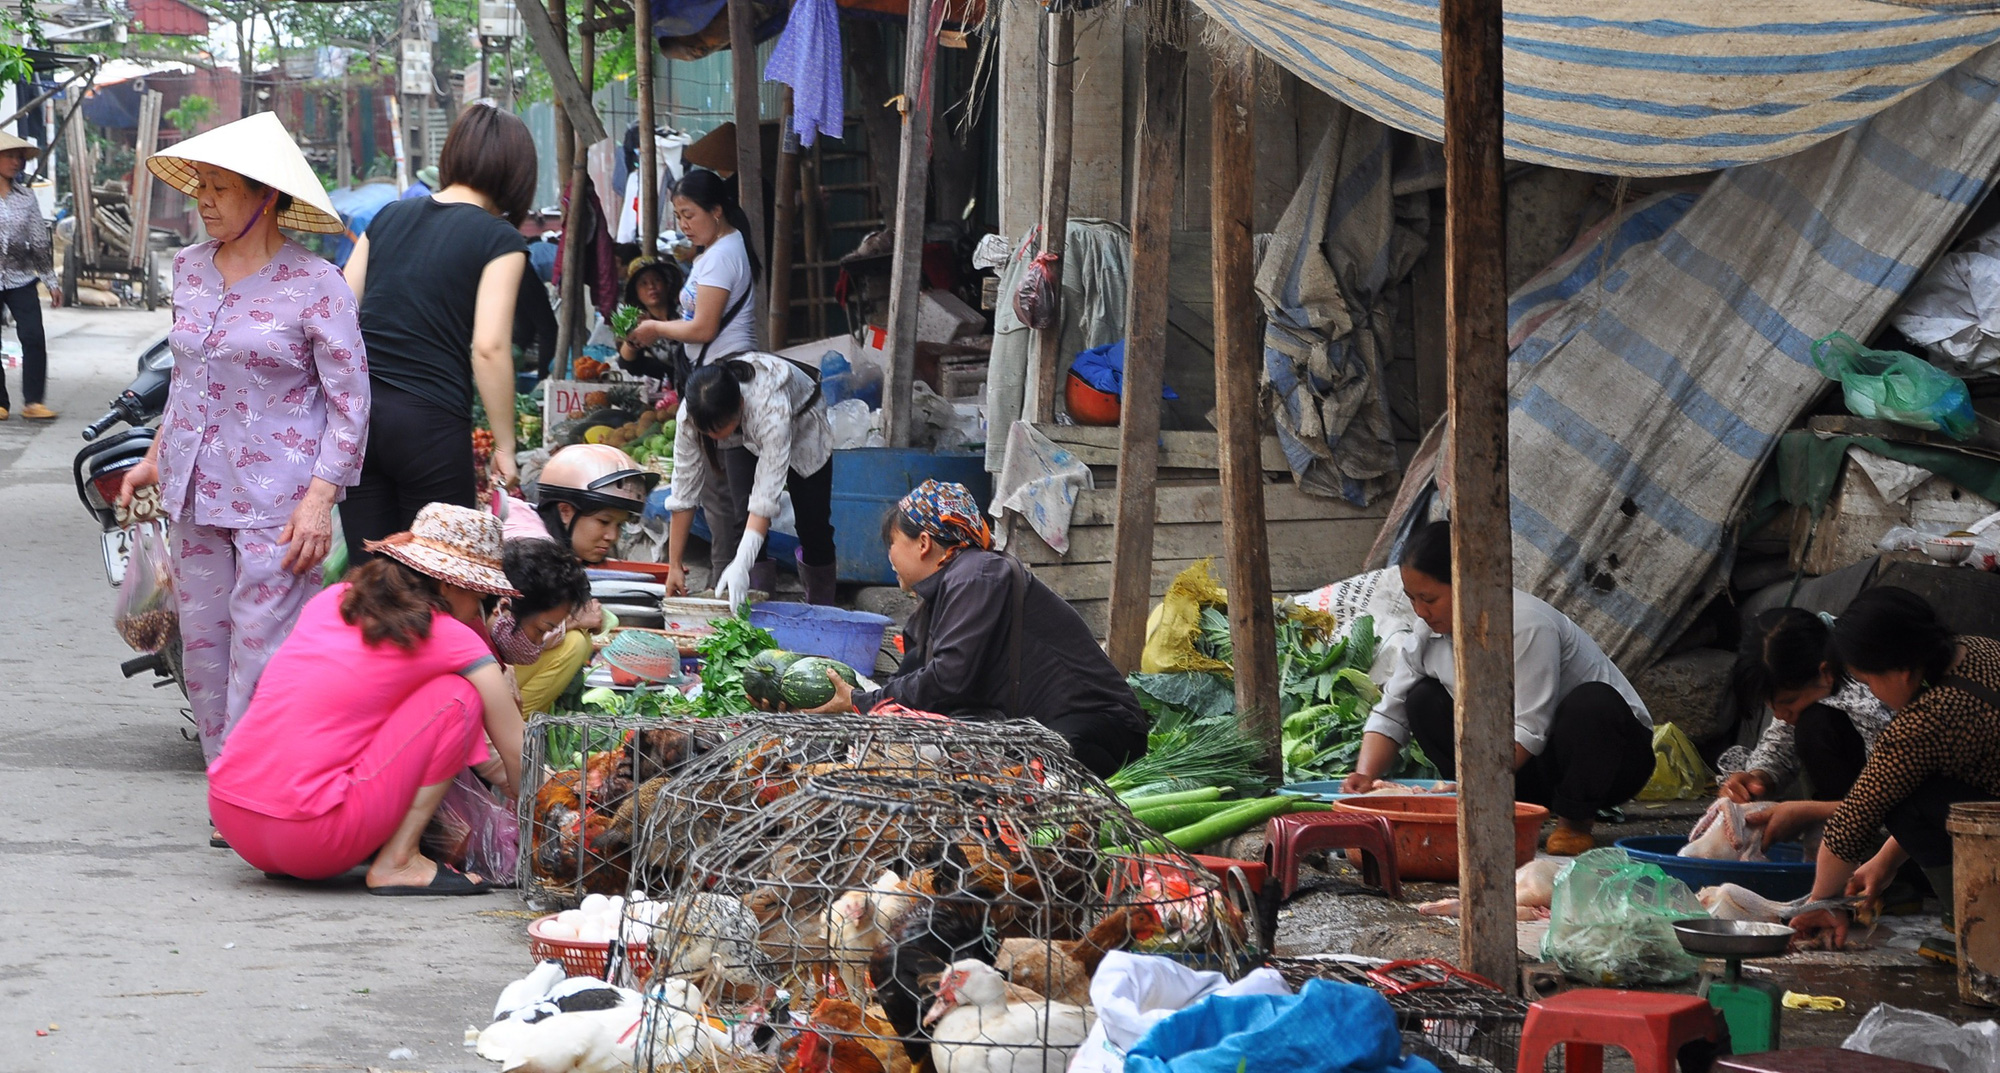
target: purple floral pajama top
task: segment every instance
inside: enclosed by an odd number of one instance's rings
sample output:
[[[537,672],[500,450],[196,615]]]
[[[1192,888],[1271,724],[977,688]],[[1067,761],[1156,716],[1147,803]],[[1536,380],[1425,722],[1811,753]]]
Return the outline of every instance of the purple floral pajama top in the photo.
[[[368,374],[355,301],[338,268],[289,239],[262,269],[228,287],[214,264],[215,240],[188,247],[176,256],[173,272],[174,323],[169,338],[175,359],[159,454],[163,503],[173,520],[223,528],[258,529],[285,525],[315,476],[344,489],[357,483],[366,446],[370,399]]]

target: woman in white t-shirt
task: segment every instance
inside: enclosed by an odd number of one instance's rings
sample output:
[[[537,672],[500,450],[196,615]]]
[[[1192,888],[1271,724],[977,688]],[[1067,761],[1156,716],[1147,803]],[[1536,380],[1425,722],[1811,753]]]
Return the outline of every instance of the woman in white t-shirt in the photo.
[[[758,349],[753,285],[760,266],[755,253],[745,241],[749,222],[723,179],[712,171],[693,170],[681,180],[672,201],[679,229],[701,250],[690,268],[680,294],[680,320],[642,319],[626,337],[641,348],[669,340],[681,343],[694,367],[699,367]],[[700,504],[710,532],[711,579],[718,579],[735,558],[746,522],[758,459],[733,436],[716,447],[717,479],[706,483]],[[776,570],[770,560],[762,560],[752,582],[762,591],[773,591]]]

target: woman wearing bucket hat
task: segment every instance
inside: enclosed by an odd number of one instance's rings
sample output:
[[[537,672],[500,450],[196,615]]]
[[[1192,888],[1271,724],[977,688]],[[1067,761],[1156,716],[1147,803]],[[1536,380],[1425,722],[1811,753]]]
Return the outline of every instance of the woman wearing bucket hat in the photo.
[[[646,320],[667,321],[680,319],[678,296],[684,275],[676,263],[641,257],[628,266],[624,303],[639,309]],[[670,344],[664,340],[643,346],[630,338],[620,339],[618,354],[621,366],[634,373],[663,380],[669,379],[671,373]]]
[[[22,348],[23,418],[48,421],[58,415],[44,404],[47,360],[46,336],[43,329],[39,286],[52,271],[52,237],[37,200],[20,176],[28,158],[37,148],[29,141],[0,132],[0,300],[14,321]],[[4,377],[0,372],[0,421],[8,418],[11,404]]]
[[[496,597],[517,595],[504,572],[500,523],[490,515],[445,503],[422,509],[410,530],[372,545],[379,556],[308,602],[292,635],[273,657],[262,685],[209,776],[211,815],[239,857],[265,872],[311,880],[340,875],[374,854],[365,879],[371,893],[383,895],[481,894],[492,888],[488,878],[468,875],[422,857],[418,840],[459,771],[487,760],[489,736],[500,761],[502,793],[513,797],[519,785],[523,722],[488,642],[477,625]]]
[[[334,505],[359,478],[372,402],[355,303],[338,269],[285,236],[280,228],[333,234],[343,227],[312,169],[275,115],[262,112],[163,149],[146,162],[153,175],[195,198],[210,240],[180,251],[173,267],[174,323],[169,336],[175,362],[166,411],[148,459],[128,472],[121,498],[157,482],[170,525],[188,695],[205,754],[212,763],[233,723],[241,717],[265,663],[285,638],[305,601],[322,587],[319,569],[332,544]]]
[[[514,318],[527,261],[526,241],[515,226],[529,210],[537,175],[535,145],[523,121],[488,101],[477,101],[458,115],[439,155],[441,189],[430,196],[392,202],[377,213],[344,270],[359,301],[376,400],[371,443],[361,480],[342,515],[347,532],[362,542],[404,530],[421,507],[434,501],[474,506],[478,481],[472,438],[475,389],[484,406],[493,437],[492,466],[501,486],[516,484]]]

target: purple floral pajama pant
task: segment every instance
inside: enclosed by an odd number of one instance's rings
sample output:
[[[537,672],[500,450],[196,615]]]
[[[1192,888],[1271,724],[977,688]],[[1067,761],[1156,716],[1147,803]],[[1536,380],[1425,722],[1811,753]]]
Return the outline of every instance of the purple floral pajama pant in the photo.
[[[284,547],[276,542],[283,528],[231,529],[181,522],[171,526],[173,566],[188,697],[207,763],[215,761],[228,732],[243,715],[264,666],[291,630],[304,603],[323,589],[319,567],[299,576],[283,568]]]

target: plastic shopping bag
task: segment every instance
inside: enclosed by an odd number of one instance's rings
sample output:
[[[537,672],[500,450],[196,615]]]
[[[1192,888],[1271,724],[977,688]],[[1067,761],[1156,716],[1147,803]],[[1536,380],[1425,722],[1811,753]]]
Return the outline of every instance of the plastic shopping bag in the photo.
[[[459,771],[427,828],[421,842],[423,853],[500,885],[512,885],[519,845],[519,830],[515,808],[484,785],[470,770]]]
[[[1835,332],[1815,342],[1812,347],[1813,362],[1822,374],[1841,383],[1847,409],[1857,417],[1883,419],[1921,429],[1942,432],[1963,441],[1976,429],[1976,420],[1964,382],[1917,357],[1900,351],[1869,350],[1844,333]]]
[[[1549,926],[1542,948],[1543,958],[1555,962],[1570,978],[1595,986],[1623,987],[1641,983],[1675,983],[1695,975],[1701,960],[1683,950],[1671,926],[1677,920],[1708,917],[1708,913],[1684,882],[1668,876],[1655,865],[1635,863],[1622,848],[1595,849],[1579,856],[1556,878]]]
[[[1660,723],[1653,730],[1653,749],[1656,759],[1655,771],[1636,799],[1645,801],[1698,800],[1714,792],[1716,781],[1694,744],[1680,728],[1672,724]]]
[[[1059,258],[1055,253],[1038,254],[1025,270],[1014,299],[1015,313],[1025,325],[1037,331],[1047,331],[1056,327],[1059,314],[1059,295],[1054,276],[1058,270]]]
[[[167,535],[164,523],[155,521],[133,527],[130,531],[126,569],[114,612],[114,624],[119,634],[136,652],[155,653],[177,636],[177,616]]]

